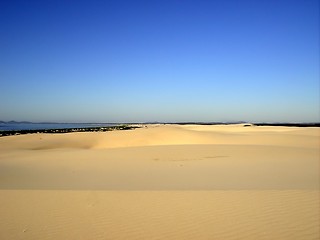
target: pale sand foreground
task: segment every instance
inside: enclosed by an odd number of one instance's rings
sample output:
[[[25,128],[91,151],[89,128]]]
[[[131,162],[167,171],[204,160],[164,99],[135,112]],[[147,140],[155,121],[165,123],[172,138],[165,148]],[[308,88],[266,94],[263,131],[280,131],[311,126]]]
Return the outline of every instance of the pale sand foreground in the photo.
[[[319,128],[257,127],[245,127],[241,125],[219,126],[187,126],[163,125],[127,131],[118,131],[102,133],[39,134],[7,137],[0,138],[0,239],[291,239],[319,239]]]

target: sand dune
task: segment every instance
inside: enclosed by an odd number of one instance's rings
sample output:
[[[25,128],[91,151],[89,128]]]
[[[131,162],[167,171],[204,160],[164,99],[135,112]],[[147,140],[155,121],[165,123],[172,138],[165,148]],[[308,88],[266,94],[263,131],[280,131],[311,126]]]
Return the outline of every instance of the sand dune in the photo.
[[[243,127],[243,125],[214,126],[176,125],[149,125],[148,127],[127,131],[117,131],[101,133],[36,134],[0,138],[0,239],[291,239],[319,239],[319,128],[269,127]]]
[[[320,133],[318,128],[273,127],[243,127],[243,124],[239,125],[215,125],[211,126],[187,125],[151,125],[147,128],[142,128],[134,130],[124,131],[98,132],[77,133],[57,134],[37,134],[18,136],[12,136],[0,139],[1,146],[0,149],[19,149],[38,150],[64,148],[81,148],[85,149],[98,148],[116,148],[146,146],[200,144],[227,144],[264,145],[297,147],[316,148],[319,146],[319,137]]]
[[[33,150],[20,150],[10,154],[2,155],[0,173],[1,177],[0,188],[5,189],[41,189],[126,190],[196,190],[239,189],[319,189],[319,162],[317,149],[265,146],[239,145],[172,145],[170,146],[156,146],[104,149],[59,149]]]

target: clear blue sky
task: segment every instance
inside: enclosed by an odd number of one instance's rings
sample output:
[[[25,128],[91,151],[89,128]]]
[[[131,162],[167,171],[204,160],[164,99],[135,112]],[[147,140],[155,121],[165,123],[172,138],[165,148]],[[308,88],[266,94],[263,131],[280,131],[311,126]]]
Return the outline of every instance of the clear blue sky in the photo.
[[[261,121],[310,122],[319,121],[319,0],[241,0],[175,1],[171,0],[127,1],[59,1],[55,0],[25,1],[10,0],[0,2],[0,120],[56,121],[65,122],[205,121]]]

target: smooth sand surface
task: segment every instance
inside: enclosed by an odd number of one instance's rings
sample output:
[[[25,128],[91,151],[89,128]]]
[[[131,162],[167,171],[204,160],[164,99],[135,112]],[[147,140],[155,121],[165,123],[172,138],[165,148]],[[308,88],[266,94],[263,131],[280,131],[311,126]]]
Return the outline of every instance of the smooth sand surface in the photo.
[[[280,239],[319,239],[320,212],[319,187],[319,128],[273,127],[247,127],[240,124],[207,126],[197,125],[150,125],[140,129],[99,133],[37,134],[5,137],[0,138],[0,239]]]

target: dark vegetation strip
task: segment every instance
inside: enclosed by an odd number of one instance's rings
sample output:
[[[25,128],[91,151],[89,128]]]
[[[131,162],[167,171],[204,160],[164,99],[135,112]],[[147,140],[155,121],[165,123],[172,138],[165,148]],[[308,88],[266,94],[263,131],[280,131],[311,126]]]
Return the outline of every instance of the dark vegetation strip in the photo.
[[[277,126],[294,127],[320,127],[320,123],[254,123],[255,126]]]
[[[42,133],[46,133],[57,134],[62,133],[81,132],[103,132],[117,130],[132,130],[139,127],[135,126],[124,125],[121,125],[117,126],[97,127],[77,128],[55,129],[51,129],[31,130],[16,130],[4,131],[0,131],[0,137],[7,136],[18,135],[27,134]]]
[[[276,126],[295,127],[320,127],[320,123],[259,123],[245,124],[245,122],[234,122],[229,123],[221,122],[207,122],[209,123],[203,122],[199,122],[201,123],[195,122],[178,122],[172,124],[185,125],[225,125],[240,124],[244,124],[244,127],[255,126]]]

